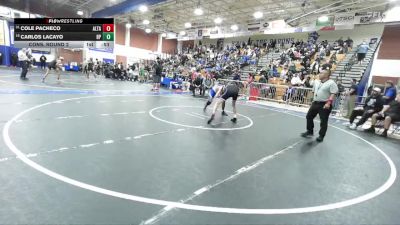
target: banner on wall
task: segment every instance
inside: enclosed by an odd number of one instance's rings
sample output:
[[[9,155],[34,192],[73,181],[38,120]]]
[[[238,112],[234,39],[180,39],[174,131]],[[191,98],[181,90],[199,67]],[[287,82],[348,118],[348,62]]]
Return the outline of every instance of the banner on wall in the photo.
[[[210,35],[210,29],[203,29],[203,37],[211,36]]]
[[[386,13],[380,12],[363,12],[359,13],[356,13],[355,15],[355,19],[354,23],[357,24],[363,24],[378,23],[383,22],[385,21]]]
[[[166,36],[167,41],[169,39],[177,39],[178,35],[175,33],[167,33],[167,38]]]
[[[223,27],[216,26],[216,27],[210,29],[210,39],[215,39],[223,37],[224,30]]]
[[[256,32],[261,30],[261,23],[259,22],[255,22],[257,23],[251,23],[247,24],[247,30],[250,31],[254,31]]]
[[[272,29],[282,29],[287,27],[286,22],[283,20],[276,20],[268,22],[269,27],[268,25],[268,27]]]
[[[335,16],[334,24],[335,26],[350,25],[354,25],[355,17],[355,13],[348,13],[346,14],[339,14]]]
[[[289,27],[284,20],[273,20],[275,21],[270,21],[266,23],[263,24],[266,26],[263,26],[264,34],[276,34],[287,33],[291,33],[296,32],[296,28]]]
[[[184,36],[179,35],[178,38],[178,40],[183,40],[181,39],[190,40],[202,39],[202,36],[201,37],[197,36],[199,35],[199,30],[189,30],[187,31],[186,32],[186,37]],[[203,36],[203,31],[201,31],[201,36],[202,34]]]

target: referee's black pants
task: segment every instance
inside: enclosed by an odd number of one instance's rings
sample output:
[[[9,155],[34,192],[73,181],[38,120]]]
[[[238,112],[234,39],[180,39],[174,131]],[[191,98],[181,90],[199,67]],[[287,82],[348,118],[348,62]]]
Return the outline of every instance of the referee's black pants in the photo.
[[[329,109],[324,109],[324,104],[325,106],[326,102],[316,102],[316,101],[312,103],[311,107],[310,107],[306,117],[307,121],[307,129],[308,133],[313,133],[314,127],[314,119],[317,115],[318,114],[320,118],[320,129],[319,134],[321,137],[325,137],[327,131],[328,125],[329,116],[332,110],[332,104]]]

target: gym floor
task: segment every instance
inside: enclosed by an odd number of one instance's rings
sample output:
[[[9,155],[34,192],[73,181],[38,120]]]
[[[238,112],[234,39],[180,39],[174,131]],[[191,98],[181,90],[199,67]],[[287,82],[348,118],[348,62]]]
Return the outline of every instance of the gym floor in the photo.
[[[319,144],[313,139],[302,139],[299,134],[305,130],[304,114],[243,102],[238,105],[238,124],[231,124],[230,119],[219,114],[211,126],[206,123],[212,107],[205,113],[201,110],[205,102],[203,98],[194,98],[188,94],[162,90],[160,94],[150,93],[150,85],[99,79],[86,81],[81,74],[63,74],[61,83],[56,81],[55,75],[51,75],[45,84],[41,83],[41,72],[29,72],[29,81],[19,81],[19,70],[2,68],[0,72],[0,121],[2,129],[2,138],[0,142],[0,224],[363,224],[400,224],[400,185],[396,177],[396,169],[400,164],[400,141],[392,139],[385,139],[358,131],[350,131],[342,125],[343,121],[332,119],[325,142]],[[227,111],[231,115],[231,102],[227,101]]]

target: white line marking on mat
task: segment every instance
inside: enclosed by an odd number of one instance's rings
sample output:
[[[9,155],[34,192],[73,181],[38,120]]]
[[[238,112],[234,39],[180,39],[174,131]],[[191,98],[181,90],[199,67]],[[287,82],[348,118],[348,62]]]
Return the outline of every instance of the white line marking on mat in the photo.
[[[140,111],[136,112],[129,112],[132,114],[143,114],[147,112],[145,111]]]
[[[123,112],[119,113],[115,113],[112,115],[128,115],[130,113],[126,112]]]
[[[192,194],[184,199],[177,201],[182,203],[186,203],[200,196],[200,195],[213,189],[220,185],[235,179],[241,175],[249,172],[260,166],[269,160],[273,159],[277,156],[286,152],[292,149],[297,145],[303,142],[302,140],[290,145],[275,153],[264,157],[241,168],[237,170],[232,174],[223,179],[218,180],[214,183],[203,187],[197,190]],[[158,221],[170,211],[175,208],[171,206],[166,206],[151,218],[144,221],[139,225],[144,225],[153,224]]]
[[[204,108],[200,106],[161,106],[152,109],[149,111],[149,115],[155,119],[165,123],[188,128],[195,128],[205,130],[215,130],[224,131],[239,130],[246,129],[252,127],[254,123],[252,119],[250,117],[240,114],[236,114],[239,116],[244,118],[249,121],[249,124],[241,126],[242,127],[222,128],[215,127],[209,126],[196,126],[188,125],[170,121],[165,119],[163,119],[155,115],[153,113],[162,109],[169,108],[202,108],[200,109]],[[226,111],[229,113],[233,113],[234,112]]]
[[[194,115],[190,113],[185,113],[185,115],[186,115],[197,118],[202,119],[203,119],[205,118]]]
[[[78,146],[82,148],[87,148],[92,147],[101,143],[92,143],[90,144],[86,144]]]
[[[82,118],[87,116],[85,115],[77,115],[75,116],[64,116],[54,118],[56,119],[65,119],[78,118]]]
[[[194,112],[190,112],[194,115],[196,115],[206,119],[210,118],[208,117],[210,116],[202,115],[201,114]]]

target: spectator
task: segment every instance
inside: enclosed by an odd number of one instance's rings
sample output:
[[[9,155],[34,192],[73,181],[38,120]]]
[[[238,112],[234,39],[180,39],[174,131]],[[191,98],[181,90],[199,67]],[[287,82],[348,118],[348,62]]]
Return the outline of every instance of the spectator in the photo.
[[[331,70],[332,69],[332,65],[329,60],[330,59],[326,59],[325,63],[323,64],[322,64],[321,68],[323,68],[325,70]]]
[[[319,73],[320,63],[320,58],[318,57],[311,65],[311,74],[317,74]]]
[[[343,49],[343,53],[346,54],[348,53],[349,48],[347,43],[344,43]]]
[[[285,67],[281,70],[280,77],[281,79],[286,80],[288,77],[288,70],[287,66],[283,66]]]
[[[303,83],[298,74],[296,72],[293,76],[293,78],[291,80],[291,84],[294,86],[299,86],[303,85]]]
[[[386,88],[385,93],[383,97],[384,99],[384,104],[387,105],[391,103],[396,97],[396,87],[394,85],[393,81],[389,80],[386,83]]]
[[[368,51],[368,50],[372,50],[366,42],[367,41],[363,41],[363,42],[358,48],[357,53],[358,61],[361,66],[362,62],[366,56],[366,55]]]
[[[353,44],[353,41],[349,36],[346,41],[345,41],[349,48],[352,48]]]
[[[337,64],[337,55],[335,54],[337,54],[335,50],[329,60],[329,62],[332,66],[332,64]]]
[[[162,63],[160,59],[161,58],[157,58],[156,65],[155,63],[154,70],[153,83],[153,87],[152,91],[159,91],[160,83],[161,83],[161,79],[163,68]]]
[[[350,117],[350,124],[349,128],[354,130],[355,129],[359,126],[364,124],[373,114],[380,112],[383,108],[383,99],[381,95],[381,89],[377,87],[373,89],[371,96],[370,96],[366,99],[364,107],[358,107],[354,109]],[[355,124],[353,123],[355,119],[358,116],[362,116],[360,120],[356,123]]]
[[[341,93],[345,92],[345,88],[342,83],[341,80],[336,80],[337,85],[338,87],[339,93]]]
[[[193,85],[192,89],[191,87],[193,94],[194,97],[197,89],[198,90],[200,91],[200,95],[204,96],[203,80],[202,76],[200,75],[198,75],[193,81],[192,85]]]
[[[212,88],[214,84],[214,82],[210,75],[206,75],[206,77],[203,81],[204,93],[208,88],[208,90]]]
[[[371,86],[373,85],[369,86],[367,90],[367,94],[368,96],[372,94],[373,86]]]
[[[339,46],[342,47],[343,47],[344,44],[343,37],[339,37],[341,38],[337,41]]]
[[[234,80],[241,81],[241,78],[239,73],[237,72],[235,72],[233,79]]]
[[[259,83],[268,83],[268,81],[265,76],[264,74],[262,75],[261,75],[259,79]]]
[[[250,73],[248,76],[247,83],[249,85],[254,82],[255,78],[254,74]]]
[[[293,87],[291,83],[290,83],[286,90],[284,95],[282,97],[284,101],[290,101],[295,93],[295,89]]]
[[[350,118],[350,117],[355,106],[356,96],[357,98],[358,88],[357,81],[356,79],[352,79],[351,87],[347,93],[348,97],[347,106],[347,114],[346,118]]]
[[[311,77],[310,76],[306,76],[304,83],[304,87],[308,88],[312,88],[311,81]]]
[[[387,137],[387,133],[389,129],[391,124],[396,122],[400,122],[400,93],[398,93],[396,99],[390,103],[389,107],[385,108],[381,113],[377,113],[372,116],[372,124],[370,128],[365,130],[366,132],[375,133],[375,126],[378,120],[384,120],[384,132],[380,135],[383,137]]]
[[[11,54],[11,60],[12,66],[16,67],[18,62],[18,54],[14,52]]]
[[[340,104],[342,99],[342,95],[345,91],[345,88],[342,83],[340,79],[339,81],[337,78],[336,83],[338,87],[338,92],[335,99],[333,108],[335,109],[339,109],[338,108]]]
[[[146,82],[145,71],[144,66],[142,65],[140,66],[139,75],[139,82],[142,83]]]

